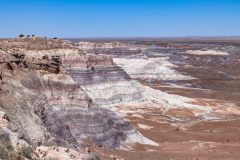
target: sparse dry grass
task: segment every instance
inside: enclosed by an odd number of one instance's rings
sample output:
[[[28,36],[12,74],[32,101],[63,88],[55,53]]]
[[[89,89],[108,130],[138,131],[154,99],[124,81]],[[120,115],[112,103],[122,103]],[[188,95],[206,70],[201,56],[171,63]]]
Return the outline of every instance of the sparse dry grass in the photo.
[[[27,146],[22,146],[21,149],[20,147],[18,151],[19,155],[20,155],[27,158],[32,159],[33,149],[31,147]]]
[[[25,160],[23,159],[27,158],[31,160],[35,160],[32,155],[33,155],[33,150],[32,148],[27,146],[23,146],[16,151],[13,148],[11,144],[3,139],[3,140],[0,141],[0,159],[5,160]],[[1,133],[1,128],[0,131]]]
[[[10,156],[13,149],[11,145],[8,143],[4,141],[0,141],[0,159],[6,160],[10,159]]]

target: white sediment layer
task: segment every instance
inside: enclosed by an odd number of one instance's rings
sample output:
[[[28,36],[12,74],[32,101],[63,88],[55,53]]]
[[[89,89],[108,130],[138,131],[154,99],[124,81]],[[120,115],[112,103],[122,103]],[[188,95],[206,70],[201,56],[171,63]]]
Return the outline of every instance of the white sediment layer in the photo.
[[[153,128],[153,127],[146,125],[142,124],[138,124],[138,127],[142,129],[148,129],[146,130],[151,129]]]
[[[159,144],[143,136],[141,133],[137,132],[136,134],[131,134],[127,137],[126,144],[137,143],[135,142],[142,144],[150,145],[155,146],[159,146]]]
[[[51,56],[68,56],[79,55],[79,50],[75,49],[53,49],[51,50],[38,50],[40,51],[35,50],[31,50],[25,51],[27,57],[30,57],[41,58],[46,55]]]
[[[177,72],[177,71],[173,69],[177,66],[169,62],[168,57],[159,57],[157,58],[145,58],[147,59],[141,58],[136,59],[118,58],[114,58],[114,62],[118,65],[122,67],[132,78],[144,80],[149,81],[164,80],[164,81],[168,80],[172,81],[179,80],[185,80],[194,79],[194,78],[189,76],[183,75]]]
[[[194,99],[172,94],[170,94],[145,86],[138,82],[134,80],[130,81],[124,81],[118,82],[104,83],[100,85],[98,84],[81,86],[93,100],[97,104],[104,107],[111,107],[115,108],[115,106],[122,105],[142,106],[147,107],[161,108],[165,110],[176,108],[184,108],[196,110],[200,110],[206,112],[212,111],[211,109],[205,106],[200,106],[191,104],[191,102],[194,102]]]
[[[191,50],[187,51],[188,54],[199,55],[229,55],[229,53],[221,51],[211,50],[202,51],[200,50]]]
[[[199,113],[207,113],[212,112],[210,108],[203,106],[194,105],[190,103],[195,101],[192,99],[176,95],[166,93],[159,90],[156,90],[142,84],[134,80],[130,81],[112,82],[99,84],[87,85],[81,87],[85,90],[92,100],[101,107],[105,107],[115,112],[124,117],[129,113],[134,114],[140,116],[145,112],[143,108],[158,108],[164,111],[174,108],[182,108],[191,109]],[[122,149],[130,149],[132,144],[139,143],[149,145],[158,146],[158,144],[153,141],[148,139],[138,132],[129,133],[125,144],[122,144]],[[150,129],[149,126],[139,125],[139,128]]]

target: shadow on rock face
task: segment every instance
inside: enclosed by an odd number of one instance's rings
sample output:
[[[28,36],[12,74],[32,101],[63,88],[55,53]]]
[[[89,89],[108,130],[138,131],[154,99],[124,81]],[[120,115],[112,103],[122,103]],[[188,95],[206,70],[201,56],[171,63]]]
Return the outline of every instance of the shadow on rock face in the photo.
[[[82,145],[83,140],[91,140],[96,143],[108,148],[115,148],[120,147],[122,143],[127,139],[127,135],[135,132],[135,129],[126,121],[113,112],[103,108],[91,107],[93,108],[83,108],[79,106],[69,106],[71,105],[66,106],[60,105],[62,106],[52,105],[45,113],[45,123],[46,127],[55,139],[58,144],[71,147],[77,147]]]

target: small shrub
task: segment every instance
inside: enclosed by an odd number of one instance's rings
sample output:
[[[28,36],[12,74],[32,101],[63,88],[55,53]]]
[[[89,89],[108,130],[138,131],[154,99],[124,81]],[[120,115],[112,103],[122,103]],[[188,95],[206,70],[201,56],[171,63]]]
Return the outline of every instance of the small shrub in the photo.
[[[10,156],[10,160],[24,160],[26,159],[22,156],[18,154],[20,153],[13,151],[15,152],[12,152]]]
[[[24,37],[24,34],[20,34],[19,37],[22,38]]]
[[[32,157],[33,149],[30,147],[26,146],[22,146],[19,150],[19,155],[21,155],[27,158],[31,159]]]
[[[0,144],[0,160],[25,160],[23,159],[28,158],[32,160],[32,153],[33,151],[31,147],[28,147],[24,146],[17,151],[14,151],[12,146],[9,142],[8,139],[1,139]],[[1,127],[0,130],[1,132]]]
[[[0,159],[4,159],[5,160],[9,159],[9,157],[12,151],[12,146],[9,144],[5,142],[2,142],[1,140],[0,145]]]
[[[0,159],[9,159],[9,153],[5,146],[2,144],[0,144]]]

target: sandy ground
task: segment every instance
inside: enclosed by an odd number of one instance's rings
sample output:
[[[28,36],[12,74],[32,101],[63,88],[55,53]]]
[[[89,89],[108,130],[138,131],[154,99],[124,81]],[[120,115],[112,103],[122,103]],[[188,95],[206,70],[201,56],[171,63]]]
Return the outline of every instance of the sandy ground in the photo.
[[[134,146],[132,151],[115,150],[110,150],[97,147],[94,149],[101,154],[103,159],[110,159],[111,155],[115,155],[115,157],[119,157],[123,158],[127,160],[138,159],[154,160],[165,159],[207,159],[237,159],[240,155],[239,151],[240,147],[240,119],[224,121],[226,120],[210,121],[191,121],[179,123],[180,122],[167,122],[165,119],[172,114],[184,117],[186,118],[186,114],[190,118],[192,117],[191,112],[184,110],[180,110],[170,111],[165,117],[159,118],[162,114],[159,110],[151,110],[146,114],[141,115],[145,118],[134,117],[136,116],[129,114],[128,118],[133,125],[146,137],[160,144],[160,146],[154,146],[137,144]],[[139,123],[146,126],[149,126],[145,128],[139,127]]]
[[[158,109],[147,109],[145,108],[143,113],[137,115],[134,113],[129,113],[126,118],[146,137],[161,145],[155,146],[138,144],[134,145],[132,151],[114,150],[105,149],[97,147],[94,149],[101,155],[103,159],[110,159],[111,155],[115,155],[115,157],[119,157],[128,160],[136,159],[153,160],[167,160],[171,159],[192,160],[226,159],[228,160],[235,159],[239,159],[240,155],[239,151],[240,149],[240,119],[238,115],[225,115],[219,119],[207,120],[197,118],[193,115],[192,110],[180,109],[172,109],[164,113]],[[206,101],[201,103],[207,103]]]

